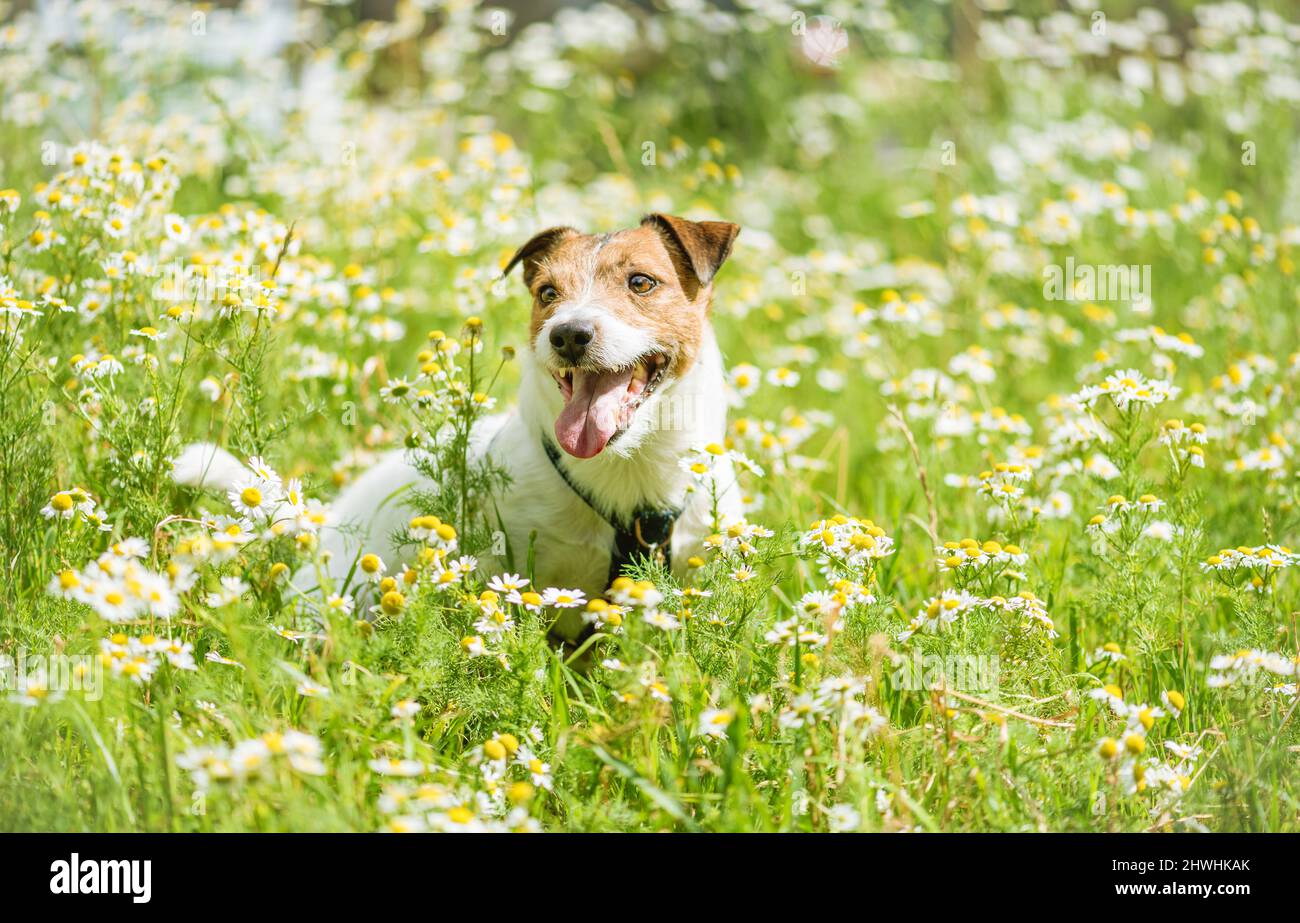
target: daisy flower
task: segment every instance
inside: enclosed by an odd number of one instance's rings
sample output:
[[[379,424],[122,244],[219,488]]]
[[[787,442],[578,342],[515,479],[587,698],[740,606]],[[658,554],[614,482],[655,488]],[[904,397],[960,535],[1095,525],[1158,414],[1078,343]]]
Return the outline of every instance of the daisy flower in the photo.
[[[240,516],[256,519],[263,519],[269,516],[277,498],[269,488],[266,482],[260,479],[245,479],[234,486],[227,494],[230,504]]]
[[[547,607],[558,608],[576,608],[586,603],[586,598],[583,591],[575,589],[563,589],[551,587],[545,589],[542,595],[542,604]]]
[[[697,724],[697,735],[717,739],[725,738],[728,732],[728,728],[735,717],[735,710],[710,708],[702,711],[699,716]]]

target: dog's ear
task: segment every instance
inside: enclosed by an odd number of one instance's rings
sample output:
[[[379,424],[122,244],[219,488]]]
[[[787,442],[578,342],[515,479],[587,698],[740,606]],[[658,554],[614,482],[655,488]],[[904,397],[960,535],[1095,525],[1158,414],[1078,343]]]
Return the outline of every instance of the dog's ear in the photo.
[[[532,266],[562,240],[580,234],[575,228],[564,226],[551,228],[540,232],[531,238],[516,251],[502,271],[501,277],[508,276],[517,264],[524,263],[524,284],[530,284],[532,273]]]
[[[728,257],[740,229],[736,224],[718,221],[704,221],[698,222],[670,215],[656,213],[645,216],[641,222],[642,226],[650,225],[660,234],[669,250],[682,258],[686,268],[694,277],[699,286],[709,285],[720,267]]]

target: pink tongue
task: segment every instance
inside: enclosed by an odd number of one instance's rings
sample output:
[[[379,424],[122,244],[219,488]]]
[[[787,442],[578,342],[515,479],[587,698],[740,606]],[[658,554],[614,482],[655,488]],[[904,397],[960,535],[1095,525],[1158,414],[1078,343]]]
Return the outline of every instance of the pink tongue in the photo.
[[[555,432],[558,442],[565,451],[578,458],[590,458],[600,453],[618,429],[622,399],[628,388],[633,373],[631,369],[621,372],[593,372],[574,370],[572,393],[555,423]]]

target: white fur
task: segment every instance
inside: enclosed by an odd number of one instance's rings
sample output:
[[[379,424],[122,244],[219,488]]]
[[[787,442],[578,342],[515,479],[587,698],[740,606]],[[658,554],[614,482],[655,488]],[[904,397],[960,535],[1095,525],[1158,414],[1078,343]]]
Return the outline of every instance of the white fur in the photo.
[[[612,369],[627,368],[651,352],[663,352],[662,346],[643,331],[621,320],[596,303],[584,300],[578,304],[562,306],[540,328],[534,348],[541,363],[556,368],[563,368],[570,364],[556,355],[550,344],[550,332],[559,325],[571,321],[585,321],[595,326],[595,333],[583,363],[597,368]]]
[[[231,489],[250,474],[249,470],[227,451],[208,443],[199,443],[187,446],[177,458],[173,460],[172,477],[176,483],[194,487],[214,487],[223,490]]]
[[[692,480],[677,462],[693,446],[724,439],[723,362],[710,333],[694,366],[682,378],[666,382],[637,411],[629,427],[602,452],[587,460],[562,455],[560,460],[571,480],[615,517],[625,517],[641,506],[662,506],[681,503]],[[516,548],[515,535],[521,535],[525,546],[529,527],[539,530],[538,582],[563,582],[565,574],[584,569],[592,574],[583,589],[605,580],[613,531],[561,478],[543,450],[542,437],[553,439],[554,422],[564,402],[546,370],[524,353],[518,407],[492,437],[490,455],[509,470],[513,480],[501,501],[509,537]],[[707,519],[707,504],[702,497],[693,497],[674,533],[673,562],[684,562],[677,549],[694,548],[704,536],[694,518]],[[734,486],[725,494],[734,511],[738,509],[739,495]],[[672,422],[672,426],[657,426],[660,420]],[[674,420],[675,408],[686,410]],[[542,539],[553,547],[541,549]]]
[[[542,438],[553,439],[553,425],[563,405],[556,383],[529,350],[520,352],[522,378],[517,409],[482,420],[474,431],[471,451],[479,459],[485,453],[510,475],[510,482],[485,510],[490,522],[503,521],[513,564],[507,555],[482,555],[479,567],[484,574],[527,570],[530,537],[534,532],[535,584],[583,589],[590,597],[605,592],[614,533],[609,524],[566,484],[544,451]],[[688,557],[699,552],[711,527],[709,498],[701,492],[686,493],[692,479],[677,463],[692,447],[723,440],[725,428],[724,375],[721,356],[711,331],[707,329],[698,360],[682,378],[666,381],[637,411],[629,428],[595,457],[581,460],[563,454],[560,461],[572,481],[604,506],[604,513],[623,518],[639,507],[686,504],[670,540],[674,571],[681,575]],[[321,549],[330,553],[327,568],[334,586],[340,585],[361,553],[373,551],[381,555],[392,571],[409,562],[410,553],[391,543],[392,534],[405,528],[414,513],[402,499],[402,492],[423,479],[402,450],[389,453],[344,490],[331,506],[338,524],[322,531]],[[244,466],[224,451],[208,444],[188,447],[174,463],[178,482],[227,490],[248,474]],[[725,517],[739,516],[741,496],[728,467],[718,473],[724,486],[720,503]],[[304,568],[293,580],[298,589],[310,591],[319,583],[314,568]],[[581,622],[572,612],[559,629],[572,637]]]

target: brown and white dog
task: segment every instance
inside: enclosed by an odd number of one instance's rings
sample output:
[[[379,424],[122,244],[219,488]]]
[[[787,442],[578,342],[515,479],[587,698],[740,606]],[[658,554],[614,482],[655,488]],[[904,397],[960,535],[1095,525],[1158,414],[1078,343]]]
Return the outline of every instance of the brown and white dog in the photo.
[[[594,597],[607,590],[612,572],[633,552],[662,550],[678,574],[711,530],[710,497],[689,490],[691,475],[678,463],[692,448],[723,441],[726,422],[724,367],[709,320],[713,278],[728,256],[739,230],[735,224],[652,214],[635,227],[604,235],[587,235],[568,227],[551,228],[534,236],[515,253],[503,273],[520,264],[533,301],[527,349],[520,351],[521,375],[517,408],[481,421],[473,435],[473,447],[507,472],[510,482],[494,500],[518,566],[535,532],[535,585],[577,588]],[[385,499],[422,478],[404,451],[389,453],[344,490],[332,506],[339,525],[321,535],[332,578],[342,581],[359,552],[376,551],[392,565],[404,556],[389,538],[405,526],[413,512]],[[213,446],[193,446],[177,461],[177,480],[221,488],[247,474],[235,459]],[[738,517],[741,497],[726,463],[719,468],[721,513]],[[507,561],[489,555],[479,558],[483,573],[501,573]],[[558,629],[571,638],[581,626],[576,617]],[[314,585],[315,573],[309,569],[302,579]]]

